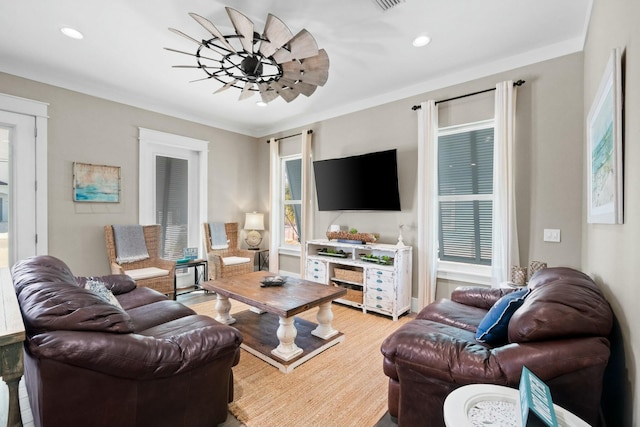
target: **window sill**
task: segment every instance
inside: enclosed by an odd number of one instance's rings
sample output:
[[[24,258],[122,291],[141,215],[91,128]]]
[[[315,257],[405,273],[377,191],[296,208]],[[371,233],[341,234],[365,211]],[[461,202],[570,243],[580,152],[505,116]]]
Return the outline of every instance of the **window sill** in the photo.
[[[296,247],[279,247],[278,250],[278,254],[283,255],[300,257],[301,253],[301,249]]]
[[[438,261],[438,269],[437,278],[454,281],[480,285],[491,286],[491,266],[469,264],[446,261]]]

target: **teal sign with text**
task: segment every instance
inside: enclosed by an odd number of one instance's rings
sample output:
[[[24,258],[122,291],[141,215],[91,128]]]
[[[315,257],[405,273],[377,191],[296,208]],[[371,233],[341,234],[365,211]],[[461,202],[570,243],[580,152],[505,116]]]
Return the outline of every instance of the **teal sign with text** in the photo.
[[[522,417],[522,426],[527,427],[558,427],[558,424],[550,392],[549,387],[535,375],[525,366],[522,371],[519,389],[521,415]]]

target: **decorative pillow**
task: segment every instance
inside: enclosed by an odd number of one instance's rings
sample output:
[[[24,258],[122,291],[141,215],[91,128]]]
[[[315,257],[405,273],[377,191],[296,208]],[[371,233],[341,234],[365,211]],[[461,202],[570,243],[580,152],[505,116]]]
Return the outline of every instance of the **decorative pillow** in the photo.
[[[118,307],[121,309],[123,308],[117,299],[113,294],[105,285],[103,282],[95,280],[86,280],[85,288],[93,292],[99,297],[106,302]]]
[[[529,291],[527,288],[509,293],[500,298],[491,308],[479,324],[476,334],[476,340],[487,344],[496,345],[506,343],[508,339],[508,326],[512,315],[524,302],[525,298]]]

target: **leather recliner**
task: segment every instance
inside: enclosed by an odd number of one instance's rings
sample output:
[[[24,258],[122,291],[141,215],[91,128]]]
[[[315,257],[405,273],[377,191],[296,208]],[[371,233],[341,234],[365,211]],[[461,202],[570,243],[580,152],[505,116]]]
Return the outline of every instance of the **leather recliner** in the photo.
[[[442,299],[427,306],[412,320],[398,329],[382,343],[381,350],[384,356],[383,371],[389,377],[388,404],[390,415],[397,418],[399,427],[423,426],[428,427],[444,427],[443,408],[444,400],[451,391],[464,385],[478,383],[495,384],[518,388],[522,367],[526,366],[549,386],[553,401],[593,425],[597,426],[604,372],[610,353],[608,337],[612,329],[613,316],[610,306],[597,286],[587,275],[573,269],[559,267],[542,270],[533,275],[528,285],[530,291],[521,307],[516,310],[508,324],[508,343],[494,346],[479,342],[475,339],[478,326],[489,310],[500,298],[512,290],[466,287],[455,289],[450,299]]]
[[[121,307],[105,301],[84,286],[88,278],[74,276],[64,262],[49,256],[37,256],[18,262],[12,269],[13,281],[26,329],[25,353],[25,383],[36,427],[102,427],[215,426],[225,421],[228,413],[228,404],[233,398],[233,382],[232,367],[239,362],[242,335],[235,329],[204,316],[150,288],[138,287],[128,275],[113,275],[91,278],[100,281],[114,294]]]

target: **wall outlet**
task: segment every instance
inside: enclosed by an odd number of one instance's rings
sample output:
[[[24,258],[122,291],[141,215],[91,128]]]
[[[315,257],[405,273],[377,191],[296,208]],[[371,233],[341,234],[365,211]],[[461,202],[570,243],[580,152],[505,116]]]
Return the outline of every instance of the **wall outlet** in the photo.
[[[544,241],[547,242],[560,242],[561,240],[561,234],[560,229],[544,229]]]

